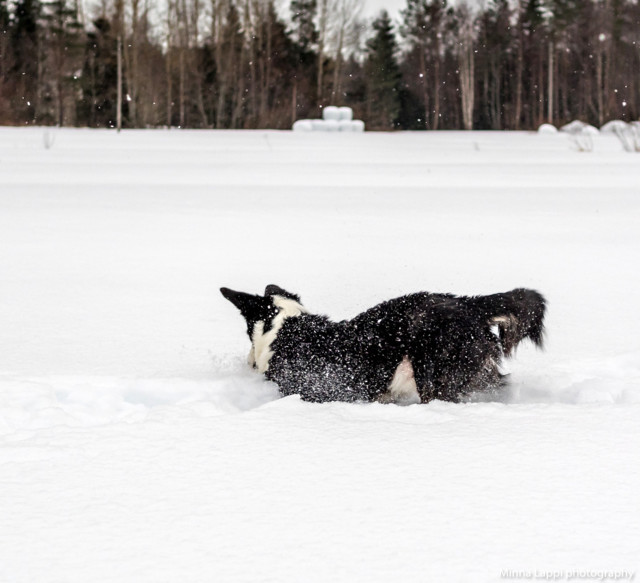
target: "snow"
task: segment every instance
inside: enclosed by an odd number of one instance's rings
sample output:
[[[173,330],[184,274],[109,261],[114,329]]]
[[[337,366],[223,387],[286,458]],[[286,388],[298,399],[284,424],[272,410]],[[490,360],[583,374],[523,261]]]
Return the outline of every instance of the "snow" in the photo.
[[[640,163],[612,134],[593,136],[594,152],[576,152],[566,135],[485,132],[355,133],[151,131],[54,130],[0,127],[0,581],[281,581],[496,581],[505,570],[586,570],[638,570],[640,351],[637,257],[640,253]],[[256,293],[272,282],[300,294],[307,309],[346,319],[384,299],[419,290],[479,295],[524,286],[540,290],[549,300],[547,351],[524,346],[508,365],[513,386],[501,396],[481,396],[466,404],[393,405],[332,403],[316,405],[285,397],[245,366],[249,344],[242,319],[218,291],[221,285]]]

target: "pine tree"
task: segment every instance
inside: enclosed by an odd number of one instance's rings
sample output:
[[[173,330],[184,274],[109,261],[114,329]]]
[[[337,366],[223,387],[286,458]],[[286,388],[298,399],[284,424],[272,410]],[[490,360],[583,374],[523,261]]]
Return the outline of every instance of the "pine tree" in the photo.
[[[400,98],[401,72],[396,58],[398,47],[389,14],[383,10],[372,24],[374,36],[367,41],[367,57],[364,68],[367,86],[367,123],[370,128],[390,130],[395,128],[400,114]]]

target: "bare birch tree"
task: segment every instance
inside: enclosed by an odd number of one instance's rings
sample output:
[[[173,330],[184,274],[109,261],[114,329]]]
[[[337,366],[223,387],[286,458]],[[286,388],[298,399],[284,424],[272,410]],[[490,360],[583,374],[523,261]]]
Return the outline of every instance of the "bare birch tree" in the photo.
[[[458,38],[457,47],[458,67],[460,83],[462,108],[464,130],[473,130],[473,121],[475,82],[475,69],[474,46],[475,39],[474,18],[471,10],[466,0],[462,0],[458,5],[455,12],[456,18],[458,25]]]
[[[318,19],[317,62],[317,86],[316,99],[318,105],[322,105],[324,93],[324,64],[328,42],[331,20],[336,8],[336,2],[339,0],[318,0]]]
[[[342,104],[341,76],[345,53],[349,50],[353,52],[358,49],[359,37],[357,33],[357,28],[361,26],[360,17],[364,4],[364,0],[336,0],[335,15],[332,21],[332,27],[330,38],[333,45],[334,71],[332,89],[333,104],[338,105]]]

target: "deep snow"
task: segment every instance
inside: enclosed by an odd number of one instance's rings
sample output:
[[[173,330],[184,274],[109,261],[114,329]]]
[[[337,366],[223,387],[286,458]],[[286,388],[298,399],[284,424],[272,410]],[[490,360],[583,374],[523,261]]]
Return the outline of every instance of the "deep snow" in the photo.
[[[615,136],[594,136],[594,153],[576,152],[567,136],[508,133],[299,134],[290,132],[107,131],[0,128],[0,581],[495,581],[507,570],[583,569],[637,570],[640,565],[639,467],[640,349],[637,257],[640,253],[640,156],[623,152]],[[402,407],[374,404],[307,404],[295,398],[277,399],[277,390],[244,367],[248,343],[241,318],[217,291],[221,285],[258,293],[271,282],[298,292],[310,310],[348,318],[384,299],[412,291],[488,293],[524,286],[540,290],[549,300],[547,351],[523,347],[509,364],[513,388],[484,402]],[[45,132],[54,145],[44,148]]]

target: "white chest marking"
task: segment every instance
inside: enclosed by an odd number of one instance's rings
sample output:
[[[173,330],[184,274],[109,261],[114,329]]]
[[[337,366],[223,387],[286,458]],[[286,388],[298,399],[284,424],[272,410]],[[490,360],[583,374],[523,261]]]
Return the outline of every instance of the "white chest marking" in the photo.
[[[308,313],[306,309],[299,303],[294,300],[277,295],[273,297],[273,304],[281,310],[278,313],[272,321],[272,326],[265,334],[263,321],[259,321],[255,324],[252,336],[252,349],[249,356],[249,361],[253,357],[256,368],[262,373],[267,372],[269,365],[269,361],[273,353],[271,346],[283,324],[286,318],[299,316],[304,313]]]
[[[398,366],[390,383],[387,392],[381,395],[378,399],[379,402],[386,403],[398,403],[405,404],[420,403],[420,398],[417,389],[417,385],[415,380],[413,367],[410,360],[405,356]]]

